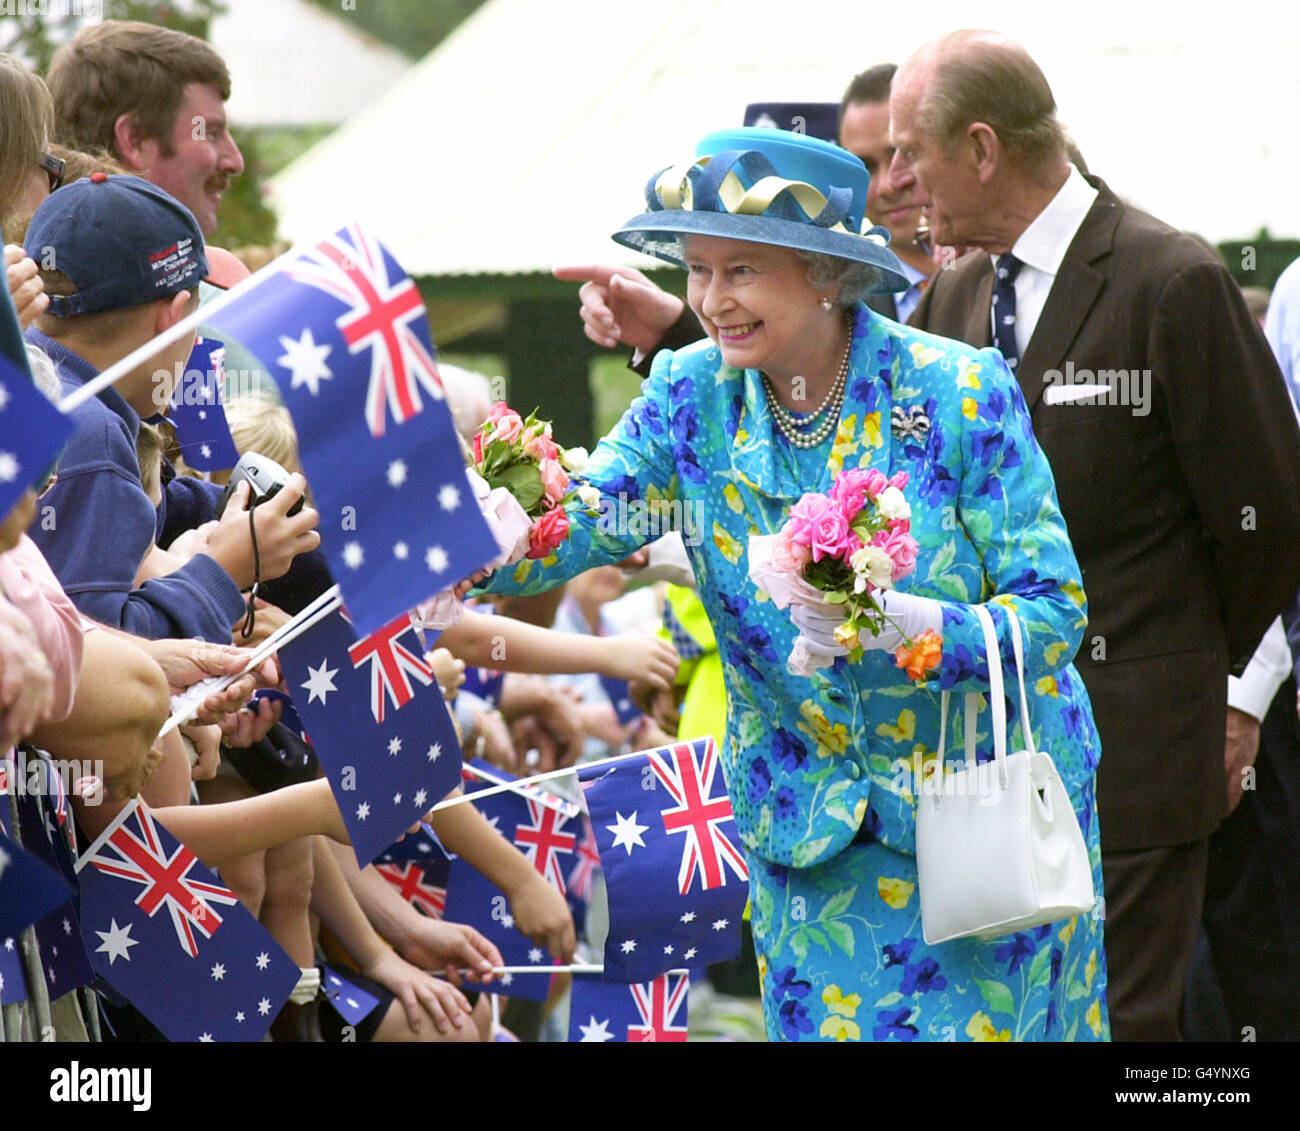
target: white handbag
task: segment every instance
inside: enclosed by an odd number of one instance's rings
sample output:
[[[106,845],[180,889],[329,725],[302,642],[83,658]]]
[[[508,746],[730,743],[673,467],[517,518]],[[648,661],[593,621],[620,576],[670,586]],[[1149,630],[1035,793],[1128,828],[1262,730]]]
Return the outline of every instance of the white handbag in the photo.
[[[1087,849],[1074,810],[1050,754],[1035,750],[1025,688],[1020,623],[1011,608],[1003,606],[1010,625],[1019,683],[1022,728],[1027,749],[1008,755],[1005,700],[1001,656],[992,617],[981,604],[972,607],[983,628],[988,660],[995,760],[977,766],[975,756],[976,694],[965,696],[965,765],[945,775],[943,761],[950,693],[943,692],[938,764],[933,775],[919,785],[916,838],[919,891],[924,939],[928,945],[968,936],[990,939],[1090,911],[1096,901]]]

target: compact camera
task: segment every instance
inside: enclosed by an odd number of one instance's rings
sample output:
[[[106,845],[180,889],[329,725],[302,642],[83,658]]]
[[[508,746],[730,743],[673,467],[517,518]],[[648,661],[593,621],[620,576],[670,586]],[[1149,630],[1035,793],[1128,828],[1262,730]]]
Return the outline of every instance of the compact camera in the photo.
[[[222,515],[229,500],[240,482],[248,482],[250,490],[249,497],[249,508],[259,505],[274,497],[288,481],[290,474],[276,462],[268,457],[249,451],[240,457],[217,504],[216,510],[217,518]],[[305,500],[300,497],[287,512],[290,517],[301,511]]]

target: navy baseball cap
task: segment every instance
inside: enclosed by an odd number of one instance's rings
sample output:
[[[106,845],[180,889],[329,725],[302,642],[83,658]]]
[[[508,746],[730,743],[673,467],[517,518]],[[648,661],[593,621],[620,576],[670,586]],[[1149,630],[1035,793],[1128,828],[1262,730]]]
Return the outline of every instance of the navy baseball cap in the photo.
[[[121,310],[172,297],[182,290],[194,291],[208,272],[203,234],[190,210],[157,186],[137,176],[96,173],[56,190],[40,205],[30,223],[24,242],[33,258],[68,277],[77,289],[75,295],[52,295],[48,312],[60,317]]]

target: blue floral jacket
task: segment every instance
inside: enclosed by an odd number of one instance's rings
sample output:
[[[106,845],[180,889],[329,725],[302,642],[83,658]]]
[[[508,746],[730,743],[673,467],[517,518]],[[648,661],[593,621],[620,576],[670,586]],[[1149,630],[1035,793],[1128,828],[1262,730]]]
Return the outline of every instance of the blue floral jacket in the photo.
[[[616,562],[672,525],[682,530],[724,665],[728,704],[723,763],[741,838],[749,851],[772,862],[804,868],[841,852],[865,823],[867,833],[902,852],[914,852],[916,783],[937,751],[941,688],[954,692],[949,728],[951,756],[961,757],[962,692],[988,692],[981,628],[967,605],[989,601],[1012,689],[1015,667],[1002,606],[1013,605],[1026,634],[1025,660],[1034,737],[1052,756],[1077,807],[1089,806],[1100,747],[1083,683],[1070,663],[1086,627],[1085,598],[1048,463],[1033,435],[1023,396],[1000,354],[917,331],[856,307],[850,368],[839,433],[814,451],[798,452],[776,434],[759,373],[727,367],[712,340],[658,355],[640,396],[592,454],[585,476],[604,496],[600,517],[571,510],[572,534],[553,556],[496,575],[488,587],[501,592],[540,592],[595,565]],[[797,630],[747,576],[748,537],[777,531],[802,493],[828,490],[836,471],[856,466],[908,472],[913,535],[919,544],[916,571],[898,587],[943,602],[943,661],[924,683],[912,683],[885,652],[869,652],[855,665],[842,658],[809,679],[792,676],[785,665]],[[977,751],[981,761],[992,756],[986,701],[977,719]],[[1008,702],[1011,750],[1022,748],[1018,703]]]

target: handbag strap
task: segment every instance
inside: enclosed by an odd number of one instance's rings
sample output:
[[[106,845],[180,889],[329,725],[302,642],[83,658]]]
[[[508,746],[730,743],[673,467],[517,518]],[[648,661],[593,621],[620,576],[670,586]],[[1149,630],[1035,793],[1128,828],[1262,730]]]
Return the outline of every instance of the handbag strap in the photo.
[[[1004,678],[1001,653],[992,616],[983,603],[971,606],[983,632],[989,675],[994,753],[1003,787],[1009,782],[1007,763],[1007,731]],[[1032,755],[1036,754],[1030,720],[1024,670],[1023,649],[1019,619],[1009,604],[1001,608],[1007,617],[1016,664],[1022,723],[1026,750]],[[967,769],[973,773],[975,766],[976,696],[972,693],[965,696],[964,736]],[[945,689],[941,694],[941,719],[938,752],[937,772],[942,776],[946,744],[946,724],[950,706],[950,693]]]

